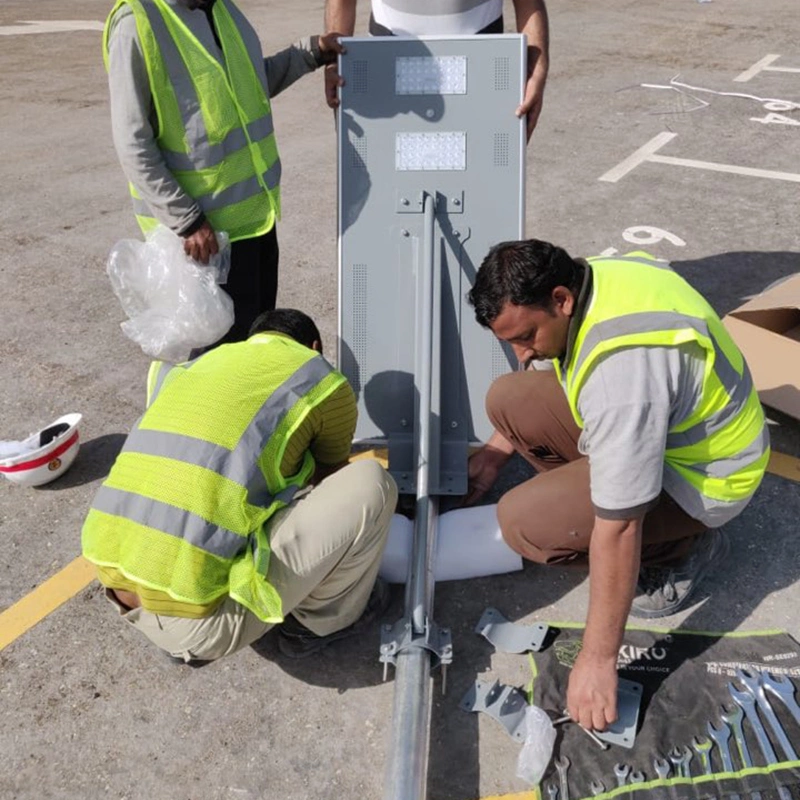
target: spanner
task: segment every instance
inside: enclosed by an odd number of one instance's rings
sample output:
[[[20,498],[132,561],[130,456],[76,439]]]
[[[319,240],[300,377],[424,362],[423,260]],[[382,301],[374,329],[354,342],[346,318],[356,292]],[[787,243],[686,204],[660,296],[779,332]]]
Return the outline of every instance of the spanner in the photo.
[[[716,745],[719,751],[723,767],[723,772],[734,772],[734,768],[729,746],[731,731],[727,724],[723,722],[720,728],[716,728],[710,720],[707,724],[707,728],[709,735]],[[741,800],[740,795],[736,794],[730,794],[730,800]]]
[[[645,776],[643,772],[639,771],[633,771],[630,775],[630,784],[640,784],[645,782]]]
[[[606,791],[603,783],[597,780],[592,780],[590,783],[590,789],[593,796],[597,796],[602,794]]]
[[[617,763],[614,767],[614,773],[616,777],[618,788],[626,785],[628,777],[631,771],[631,767],[626,764]]]
[[[728,688],[732,698],[743,710],[755,733],[757,741],[767,764],[779,763],[777,757],[758,716],[755,697],[748,692],[740,692],[729,682]],[[792,800],[790,791],[785,787],[777,786],[781,800]]]
[[[662,781],[670,776],[670,767],[669,763],[666,759],[662,759],[660,756],[656,756],[653,762],[654,768],[657,775]]]
[[[669,752],[669,757],[675,768],[675,775],[689,778],[691,775],[690,763],[693,757],[692,751],[684,745],[683,749],[676,746]]]
[[[744,715],[743,709],[736,704],[733,711],[728,712],[723,704],[721,707],[721,719],[731,727],[743,767],[748,768],[753,767],[753,763],[746,740],[745,740],[742,722]],[[751,800],[762,800],[761,792],[751,792]]]
[[[560,791],[560,800],[569,800],[567,776],[567,772],[571,764],[570,760],[565,756],[564,756],[554,762],[559,775]]]
[[[547,787],[547,793],[550,800],[557,800],[559,792],[559,790],[555,783],[549,783]]]
[[[766,697],[762,683],[760,673],[753,674],[739,668],[736,672],[737,677],[754,697],[775,735],[781,748],[786,756],[787,760],[794,761],[798,760],[797,754],[789,740],[769,701]]]
[[[800,726],[800,706],[795,699],[795,690],[791,681],[786,676],[774,677],[770,676],[769,673],[762,673],[761,677],[762,681],[763,687],[781,701],[794,718],[795,722]]]
[[[700,758],[703,772],[708,775],[712,774],[713,770],[710,757],[710,752],[713,746],[712,740],[704,736],[700,737],[695,736],[692,740],[692,746]]]

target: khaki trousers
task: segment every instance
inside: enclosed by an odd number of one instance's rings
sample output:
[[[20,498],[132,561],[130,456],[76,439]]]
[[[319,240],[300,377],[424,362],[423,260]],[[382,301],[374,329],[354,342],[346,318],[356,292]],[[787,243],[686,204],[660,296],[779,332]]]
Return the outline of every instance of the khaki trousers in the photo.
[[[525,558],[540,563],[586,562],[595,516],[590,493],[589,460],[578,451],[579,429],[570,411],[566,396],[553,371],[528,370],[505,375],[494,382],[487,396],[487,413],[494,426],[537,471],[537,476],[517,486],[502,497],[498,506],[498,520],[506,542]],[[642,564],[651,565],[679,559],[690,550],[696,536],[707,529],[704,525],[687,514],[663,491],[657,505],[644,516],[643,528]]]
[[[275,514],[269,522],[271,551],[268,579],[281,596],[284,615],[290,614],[314,633],[324,636],[349,626],[362,615],[375,582],[397,498],[397,487],[390,475],[375,461],[361,460],[348,465],[294,499],[290,505]],[[252,612],[228,597],[209,617],[194,619],[158,615],[140,608],[127,610],[107,591],[107,596],[117,607],[124,619],[159,647],[171,655],[186,660],[213,660],[232,653],[256,641],[274,625],[259,620]]]

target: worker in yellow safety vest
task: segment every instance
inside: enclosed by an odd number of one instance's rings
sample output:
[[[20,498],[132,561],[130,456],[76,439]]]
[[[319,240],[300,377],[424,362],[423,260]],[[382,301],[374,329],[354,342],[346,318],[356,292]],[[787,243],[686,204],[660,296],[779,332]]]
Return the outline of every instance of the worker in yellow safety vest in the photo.
[[[567,698],[569,715],[587,728],[604,729],[617,718],[617,657],[628,614],[649,619],[672,614],[687,605],[699,581],[727,555],[728,541],[718,528],[742,512],[761,482],[769,457],[769,439],[764,415],[745,360],[708,302],[665,263],[639,251],[622,256],[574,259],[558,246],[536,240],[497,244],[483,261],[469,296],[478,321],[511,347],[524,369],[497,379],[487,395],[487,410],[495,429],[487,444],[470,458],[468,502],[474,502],[493,485],[500,469],[516,451],[540,473],[503,495],[498,506],[498,520],[507,543],[527,559],[544,564],[589,562],[590,599],[582,648],[570,677]]]
[[[262,311],[275,307],[279,253],[275,224],[280,215],[280,161],[269,100],[304,75],[335,60],[341,49],[335,33],[307,38],[264,60],[258,35],[232,0],[118,0],[107,19],[103,37],[103,57],[108,70],[113,140],[130,189],[137,220],[145,234],[160,222],[183,238],[185,253],[203,264],[218,251],[217,233],[225,230],[231,241],[231,269],[225,289],[234,299],[235,322],[223,341],[244,340],[252,323]]]
[[[83,555],[96,566],[107,597],[126,621],[174,658],[189,662],[214,660],[252,643],[279,622],[279,649],[290,658],[313,654],[334,640],[359,633],[388,605],[388,589],[376,576],[398,494],[394,481],[375,460],[347,463],[357,416],[355,396],[345,378],[322,357],[321,339],[315,323],[300,311],[279,308],[262,314],[247,341],[222,345],[190,362],[174,366],[155,362],[150,372],[147,409],[133,429],[89,511],[82,533]]]

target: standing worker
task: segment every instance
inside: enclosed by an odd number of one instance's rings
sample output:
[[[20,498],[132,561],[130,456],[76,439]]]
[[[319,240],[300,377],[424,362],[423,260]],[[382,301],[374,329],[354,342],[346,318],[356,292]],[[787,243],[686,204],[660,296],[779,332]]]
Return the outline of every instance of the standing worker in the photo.
[[[522,366],[536,359],[554,359],[555,371],[524,370],[500,377],[489,390],[486,408],[495,429],[487,444],[469,459],[470,503],[492,486],[501,467],[516,451],[541,473],[502,496],[497,515],[506,542],[526,559],[546,564],[588,561],[590,578],[589,606],[582,648],[569,679],[567,706],[572,718],[588,729],[604,729],[617,718],[617,658],[628,613],[649,619],[673,614],[686,605],[701,578],[722,561],[729,546],[724,533],[716,529],[741,513],[761,482],[769,457],[769,440],[764,415],[746,363],[710,304],[664,262],[639,252],[618,256],[574,260],[562,249],[545,242],[532,240],[497,244],[485,258],[469,296],[479,322],[512,347]]]
[[[118,0],[106,22],[103,42],[105,63],[109,74],[112,131],[115,146],[130,187],[136,217],[144,234],[160,222],[183,238],[186,254],[203,264],[218,251],[216,231],[226,231],[232,242],[230,274],[225,288],[234,301],[235,322],[223,341],[241,341],[260,312],[276,307],[279,250],[275,226],[280,214],[280,163],[269,100],[300,77],[334,60],[341,49],[334,33],[307,38],[264,60],[256,32],[232,0]]]
[[[127,622],[174,658],[188,662],[213,660],[251,644],[279,622],[278,646],[287,657],[303,658],[346,636],[359,634],[388,607],[388,586],[376,578],[398,492],[393,480],[376,461],[365,460],[347,464],[357,417],[355,396],[345,377],[324,361],[319,333],[313,321],[297,310],[279,309],[263,313],[247,341],[219,346],[193,361],[173,367],[154,361],[148,381],[148,408],[134,428],[94,500],[82,532],[83,555],[96,566],[107,597]]]
[[[504,33],[503,0],[431,0],[423,4],[409,0],[372,0],[369,33],[374,36],[394,35],[419,37],[429,35],[444,35],[455,36]],[[547,12],[544,0],[514,0],[517,32],[527,35],[527,66],[528,76],[523,100],[516,112],[519,117],[526,116],[527,139],[531,137],[541,111],[549,64],[549,32]],[[357,0],[326,0],[325,21],[326,31],[340,31],[342,35],[351,36],[355,29]],[[332,64],[325,69],[325,88],[327,104],[334,109],[338,105],[337,88],[342,83],[336,65]]]

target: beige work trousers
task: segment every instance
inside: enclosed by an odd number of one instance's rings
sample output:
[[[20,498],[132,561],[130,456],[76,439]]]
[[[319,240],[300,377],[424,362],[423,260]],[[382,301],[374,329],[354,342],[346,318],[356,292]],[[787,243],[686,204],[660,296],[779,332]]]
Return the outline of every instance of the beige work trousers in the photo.
[[[360,460],[346,466],[294,499],[290,505],[276,513],[269,521],[271,552],[267,578],[281,596],[284,616],[290,613],[312,632],[324,636],[349,626],[362,615],[375,582],[397,498],[397,489],[392,477],[374,460]],[[273,627],[229,597],[208,617],[195,619],[158,615],[141,608],[129,610],[119,604],[111,593],[107,594],[124,619],[156,645],[171,655],[186,660],[213,660],[232,653],[254,642]]]

